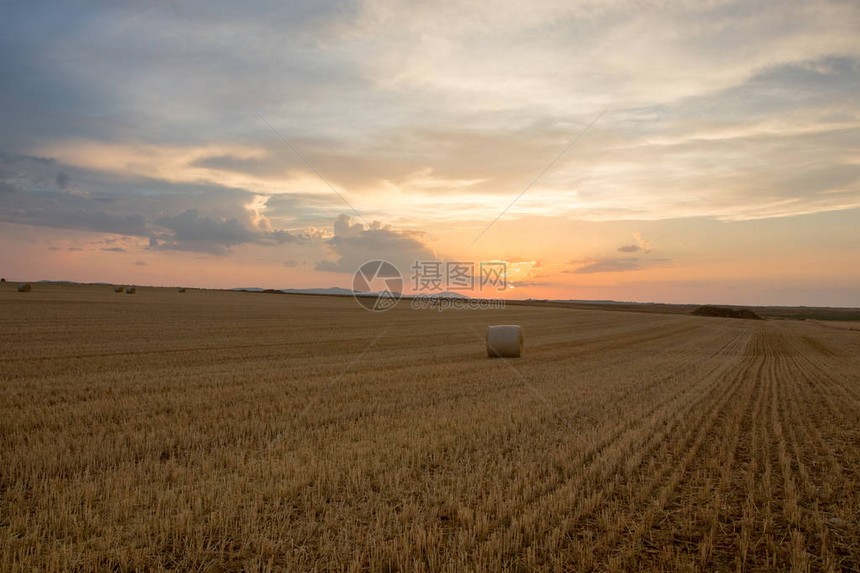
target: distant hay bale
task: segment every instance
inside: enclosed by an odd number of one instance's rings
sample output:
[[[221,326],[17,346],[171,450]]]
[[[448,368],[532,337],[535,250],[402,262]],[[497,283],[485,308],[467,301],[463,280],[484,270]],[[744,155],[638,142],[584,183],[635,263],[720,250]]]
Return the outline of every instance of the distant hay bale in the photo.
[[[29,292],[33,289],[32,288],[31,284],[27,283],[23,283],[18,285],[18,292]]]
[[[6,281],[6,279],[4,278],[0,278],[0,283],[5,283]]]
[[[135,294],[136,292],[136,288],[134,287],[128,286],[130,287],[126,287],[125,292],[128,294]]]
[[[486,338],[487,353],[490,358],[496,357],[515,358],[521,355],[523,347],[523,331],[521,327],[517,325],[498,325],[494,326],[488,326]]]
[[[125,288],[124,286],[114,286],[114,292],[119,293],[120,293],[124,292]]]
[[[186,289],[182,287],[179,287],[178,290],[179,293],[185,293],[186,291]]]

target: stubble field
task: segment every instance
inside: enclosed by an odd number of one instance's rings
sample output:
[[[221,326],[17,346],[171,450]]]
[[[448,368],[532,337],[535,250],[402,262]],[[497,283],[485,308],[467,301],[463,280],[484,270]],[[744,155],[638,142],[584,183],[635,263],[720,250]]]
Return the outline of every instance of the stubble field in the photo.
[[[199,571],[337,570],[791,570],[860,571],[860,332],[808,322],[738,320],[671,315],[513,306],[497,311],[415,311],[404,301],[392,311],[373,314],[344,298],[140,288],[136,295],[116,294],[109,287],[36,284],[31,294],[0,286],[0,571],[194,570]],[[525,355],[510,361],[486,359],[482,337],[487,324],[522,324],[526,334]]]

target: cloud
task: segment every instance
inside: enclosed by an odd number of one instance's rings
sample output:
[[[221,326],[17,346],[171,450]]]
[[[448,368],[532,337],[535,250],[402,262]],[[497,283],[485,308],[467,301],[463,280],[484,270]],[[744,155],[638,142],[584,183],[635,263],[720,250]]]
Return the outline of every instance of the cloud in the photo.
[[[286,229],[280,228],[268,217],[266,197],[239,189],[193,184],[179,184],[135,178],[129,179],[64,165],[53,159],[0,153],[0,187],[6,192],[0,193],[0,221],[22,224],[134,236],[151,239],[152,248],[226,253],[230,247],[244,243],[275,246],[298,241],[298,237]],[[73,172],[75,179],[88,188],[88,192],[68,190],[68,184],[72,178]],[[208,212],[189,207],[192,203],[202,205]]]
[[[590,260],[583,266],[574,270],[566,270],[562,273],[571,274],[584,274],[607,273],[637,271],[660,264],[669,262],[669,259],[642,259],[638,257],[629,257],[627,258],[614,258],[594,260]]]
[[[538,214],[587,220],[660,219],[702,215],[725,219],[783,216],[857,206],[860,169],[855,160],[859,130],[855,95],[860,84],[860,60],[853,47],[837,58],[821,46],[848,46],[844,19],[856,13],[846,6],[827,3],[807,14],[793,7],[783,21],[793,23],[784,30],[773,28],[764,16],[781,10],[766,1],[755,18],[743,10],[700,10],[687,5],[666,7],[663,21],[644,11],[589,7],[607,18],[599,28],[584,28],[600,43],[632,30],[666,34],[662,42],[645,34],[636,40],[689,72],[660,80],[611,53],[595,53],[609,71],[596,77],[595,99],[612,99],[612,110],[506,216]],[[324,79],[309,64],[285,86],[274,78],[263,96],[266,115],[329,181],[365,200],[377,218],[445,224],[465,211],[490,219],[499,212],[490,197],[519,192],[603,106],[599,100],[580,105],[580,90],[557,90],[558,85],[581,86],[580,73],[592,77],[593,63],[586,58],[559,80],[548,65],[533,70],[507,41],[485,38],[467,25],[448,30],[437,12],[369,3],[357,6],[357,21],[344,23],[335,12],[320,9],[313,28],[336,45],[356,47],[355,52],[317,48],[306,55],[339,73]],[[100,94],[81,101],[82,112],[106,99],[135,113],[138,143],[79,124],[77,138],[28,147],[56,153],[64,162],[112,172],[117,198],[93,197],[97,203],[165,191],[169,182],[198,183],[198,189],[173,190],[204,200],[225,184],[252,195],[284,193],[285,199],[269,199],[267,215],[276,227],[319,224],[343,210],[322,182],[255,117],[234,117],[220,143],[211,143],[206,133],[256,92],[219,82],[224,70],[202,65],[184,85],[162,85],[149,93],[176,92],[169,108],[136,92],[99,93],[122,82],[71,83]],[[584,34],[579,10],[543,4],[528,16],[510,7],[476,11],[484,17],[502,22],[508,34],[533,36],[535,52],[554,62],[570,40],[559,31],[569,26]],[[159,59],[165,69],[156,69],[147,51],[183,55],[189,48],[166,37],[155,47],[142,35],[124,49],[144,67],[147,85],[165,81],[175,65],[187,72],[181,57]],[[731,57],[700,43],[705,36],[716,42],[753,22],[767,29],[754,40],[767,50]],[[223,64],[252,61],[260,53],[223,53],[225,46],[197,30],[184,36],[189,45],[219,56]],[[324,92],[287,107],[268,100],[275,88]],[[123,78],[128,71],[111,57],[83,44],[76,47]],[[392,23],[426,31],[440,46],[417,46]],[[274,41],[266,24],[251,18],[232,25],[259,33],[261,45]],[[822,42],[807,54],[792,53],[786,41],[811,35]],[[148,218],[190,209],[216,214],[216,210],[189,202],[142,214]],[[137,24],[140,33],[159,23],[171,30],[176,25],[155,9]],[[521,86],[496,82],[507,68],[528,72]],[[823,37],[803,20],[831,22],[835,37]],[[464,68],[462,51],[476,51],[488,65]],[[350,104],[358,114],[347,128],[336,118],[345,111],[333,104]],[[151,175],[148,191],[127,181],[130,175]],[[399,114],[379,114],[379,101],[392,99]],[[496,103],[479,115],[467,113],[475,101]],[[87,187],[65,164],[62,173],[80,189]],[[355,102],[345,102],[342,87],[355,85]],[[204,77],[219,87],[200,95]],[[360,60],[358,47],[382,59]],[[143,144],[166,134],[166,145]],[[103,17],[108,21],[120,15],[107,10]],[[387,16],[381,21],[370,16],[379,10]],[[411,22],[416,11],[427,21]],[[535,29],[524,27],[523,18],[534,22]],[[745,50],[731,42],[724,50]],[[440,72],[428,79],[424,69]],[[694,22],[699,35],[687,33]],[[258,66],[275,65],[266,58]]]
[[[580,274],[589,274],[607,272],[619,272],[639,270],[643,267],[642,262],[635,256],[630,258],[597,260],[572,271],[564,271],[565,273]]]
[[[219,218],[200,214],[196,209],[190,209],[173,216],[166,216],[156,219],[155,223],[171,231],[171,235],[157,234],[153,247],[161,249],[174,249],[209,252],[216,254],[225,254],[230,247],[245,243],[255,243],[265,245],[279,245],[299,240],[296,236],[285,230],[274,230],[260,231],[241,222],[236,218]]]
[[[134,263],[135,266],[147,266],[147,264],[145,261],[139,260]]]
[[[632,234],[636,242],[638,249],[645,253],[648,253],[652,251],[652,241],[643,239],[643,238],[639,232],[635,232]]]
[[[7,222],[67,229],[84,230],[142,236],[148,233],[145,217],[137,212],[130,211],[126,205],[111,206],[96,200],[83,193],[70,193],[57,187],[67,186],[71,176],[66,172],[71,170],[52,159],[0,152],[0,186],[6,189],[7,193],[0,193],[0,220]]]
[[[56,181],[57,187],[61,190],[67,190],[70,182],[70,177],[66,173],[61,171],[56,177]]]
[[[123,248],[119,247],[112,247],[108,248],[101,248],[102,251],[113,252],[125,252],[127,251]]]
[[[427,237],[401,230],[405,227],[445,232],[442,244],[469,227],[484,228],[603,108],[611,110],[523,196],[503,219],[542,217],[553,222],[674,219],[688,217],[733,220],[791,216],[860,206],[860,112],[860,47],[855,34],[860,5],[855,2],[715,2],[547,1],[477,4],[458,0],[430,6],[382,0],[272,4],[252,13],[216,0],[178,19],[171,8],[105,4],[95,11],[80,2],[45,8],[36,3],[13,3],[0,9],[9,22],[0,38],[0,77],[5,77],[0,123],[3,150],[44,157],[0,157],[0,221],[135,236],[157,248],[225,254],[244,245],[266,245],[275,269],[285,259],[319,261],[324,244],[329,257],[316,268],[348,273],[366,258],[430,258]],[[602,245],[601,259],[583,263],[577,272],[631,272],[651,263],[652,244],[642,236]],[[255,115],[257,110],[360,211],[393,227],[328,230],[343,208],[339,198]],[[520,255],[553,260],[563,245],[560,232]],[[648,236],[668,236],[645,223],[638,227]]]
[[[508,281],[517,288],[542,287],[562,287],[569,286],[568,284],[564,283],[548,281],[516,281],[512,280]]]
[[[189,209],[173,216],[164,216],[156,219],[155,223],[172,231],[171,241],[182,243],[210,244],[218,247],[229,246],[256,240],[256,235],[236,219],[214,218],[200,214],[197,210]]]
[[[635,244],[625,245],[617,249],[619,252],[628,253],[642,252],[646,254],[652,252],[652,241],[643,239],[643,238],[639,232],[631,233],[635,241]]]
[[[299,265],[299,262],[294,260],[287,260],[282,263],[284,267],[291,268],[295,267]]]
[[[360,222],[353,223],[349,215],[341,214],[334,223],[334,236],[324,242],[338,259],[319,261],[315,266],[316,270],[339,273],[353,273],[365,262],[373,260],[383,260],[392,262],[405,277],[416,260],[423,261],[435,260],[437,255],[421,240],[423,234],[405,231],[398,231],[374,221],[368,229]]]
[[[264,232],[258,237],[257,241],[259,244],[270,245],[278,245],[295,242],[302,239],[298,236],[285,230],[273,230]]]
[[[97,203],[88,198],[54,191],[38,192],[25,192],[17,189],[12,193],[0,194],[0,221],[57,228],[94,231],[130,235],[145,236],[148,232],[146,220],[141,214],[113,212],[100,207]]]

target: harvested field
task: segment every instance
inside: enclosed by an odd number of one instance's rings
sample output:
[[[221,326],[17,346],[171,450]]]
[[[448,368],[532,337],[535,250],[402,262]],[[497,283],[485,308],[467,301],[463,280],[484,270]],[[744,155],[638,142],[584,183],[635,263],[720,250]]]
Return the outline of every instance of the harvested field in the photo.
[[[703,317],[517,306],[491,311],[414,311],[405,303],[386,313],[368,313],[349,298],[256,294],[140,288],[136,297],[116,297],[109,288],[46,284],[24,298],[4,283],[0,297],[0,571],[190,570],[581,570],[860,570],[860,335],[814,322],[727,320]],[[489,360],[482,337],[489,324],[520,324],[526,333],[524,354],[517,360]]]

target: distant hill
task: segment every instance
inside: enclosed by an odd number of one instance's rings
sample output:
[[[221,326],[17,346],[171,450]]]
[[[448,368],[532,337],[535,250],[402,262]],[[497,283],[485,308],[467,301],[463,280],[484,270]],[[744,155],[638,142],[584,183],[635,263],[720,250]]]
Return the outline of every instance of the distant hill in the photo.
[[[736,309],[709,305],[705,305],[698,308],[691,313],[696,316],[719,317],[758,320],[763,320],[763,318],[750,309]]]

